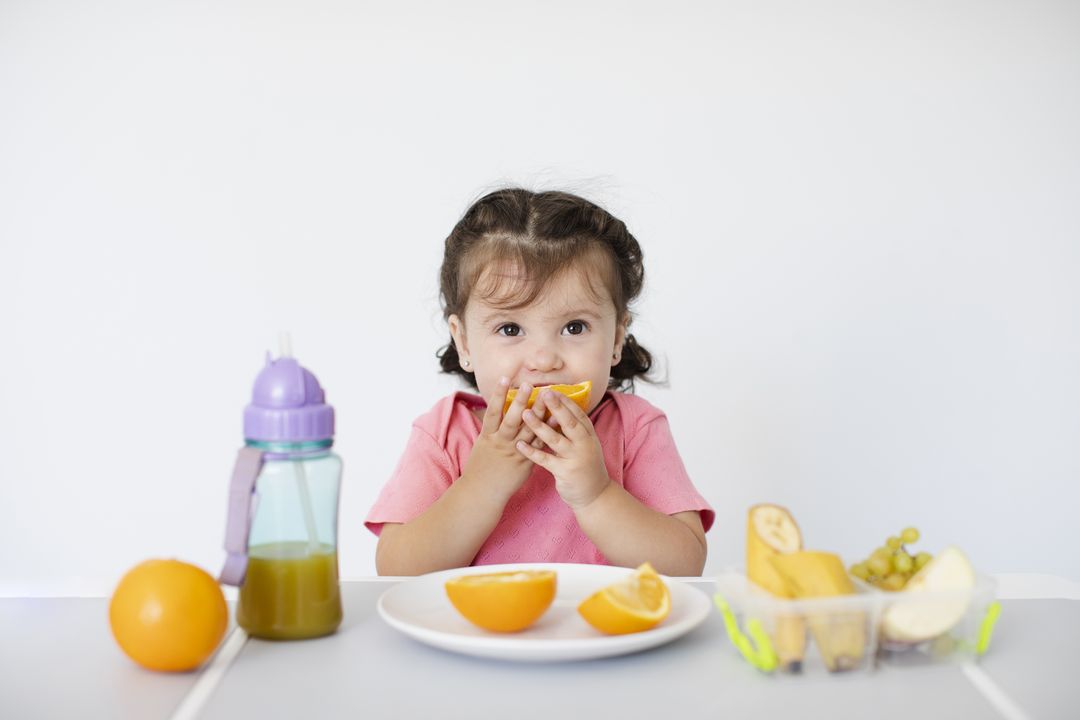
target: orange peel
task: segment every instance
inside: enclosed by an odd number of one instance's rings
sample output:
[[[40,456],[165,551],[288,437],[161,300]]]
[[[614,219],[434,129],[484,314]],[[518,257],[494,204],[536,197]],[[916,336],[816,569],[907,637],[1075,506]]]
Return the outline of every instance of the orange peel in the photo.
[[[530,394],[526,404],[526,408],[532,408],[543,390],[551,390],[565,395],[575,402],[583,411],[588,412],[588,404],[591,393],[592,382],[587,380],[573,385],[559,384],[535,387]],[[507,412],[518,392],[518,389],[509,389],[504,403],[503,414]]]

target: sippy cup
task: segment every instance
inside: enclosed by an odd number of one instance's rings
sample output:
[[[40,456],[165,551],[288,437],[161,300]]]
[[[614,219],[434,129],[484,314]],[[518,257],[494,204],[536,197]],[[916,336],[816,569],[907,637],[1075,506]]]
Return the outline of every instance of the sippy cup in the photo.
[[[301,639],[333,634],[342,619],[336,547],[338,508],[342,461],[332,450],[335,414],[315,376],[285,352],[275,361],[267,353],[266,364],[254,383],[251,403],[244,410],[244,447],[239,450],[231,483],[225,545],[228,555],[219,581],[240,587],[235,619],[252,636],[271,639]]]

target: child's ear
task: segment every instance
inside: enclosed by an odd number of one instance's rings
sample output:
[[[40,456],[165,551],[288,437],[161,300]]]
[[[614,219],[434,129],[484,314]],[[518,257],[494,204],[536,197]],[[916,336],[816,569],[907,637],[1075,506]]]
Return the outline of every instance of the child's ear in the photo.
[[[468,353],[467,347],[465,339],[464,324],[463,320],[457,314],[451,314],[448,318],[448,323],[451,335],[456,349],[460,358],[465,358]]]
[[[620,362],[624,343],[628,330],[629,316],[623,321],[618,323],[617,325],[611,365],[614,366]]]

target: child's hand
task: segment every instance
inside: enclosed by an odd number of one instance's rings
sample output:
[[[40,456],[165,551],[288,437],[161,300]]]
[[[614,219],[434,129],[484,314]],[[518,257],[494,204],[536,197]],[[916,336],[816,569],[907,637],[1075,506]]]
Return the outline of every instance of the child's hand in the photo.
[[[516,450],[516,444],[521,443],[529,447],[543,447],[533,431],[522,423],[522,415],[533,387],[524,383],[503,417],[502,411],[509,388],[509,382],[504,377],[487,400],[487,408],[484,414],[480,433],[462,471],[462,475],[477,479],[486,478],[485,482],[497,483],[497,489],[504,492],[505,501],[524,484],[532,469],[532,462]]]
[[[517,450],[521,455],[551,472],[555,479],[557,492],[571,508],[576,510],[585,507],[600,495],[611,483],[604,462],[602,449],[594,428],[586,413],[565,395],[545,390],[539,398],[552,413],[547,425],[533,412],[527,409],[523,414],[524,424],[553,452],[549,453],[535,447],[535,443],[517,442]],[[558,423],[559,432],[549,425]]]

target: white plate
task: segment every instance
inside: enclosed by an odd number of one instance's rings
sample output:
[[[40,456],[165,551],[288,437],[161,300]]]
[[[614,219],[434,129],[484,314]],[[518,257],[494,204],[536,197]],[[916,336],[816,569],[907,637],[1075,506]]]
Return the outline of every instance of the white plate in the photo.
[[[682,636],[704,621],[712,610],[706,594],[679,581],[664,577],[671,595],[671,613],[659,626],[647,631],[617,636],[607,636],[589,626],[577,612],[578,604],[597,590],[629,576],[634,571],[620,567],[572,564],[520,564],[490,565],[436,572],[405,581],[388,589],[380,596],[377,606],[380,615],[388,624],[407,635],[429,645],[463,654],[512,660],[537,662],[590,659],[631,653],[663,644]],[[504,634],[488,632],[473,625],[458,613],[447,597],[444,584],[448,579],[468,574],[489,573],[519,569],[551,569],[557,572],[557,595],[548,611],[533,625],[520,633]]]

